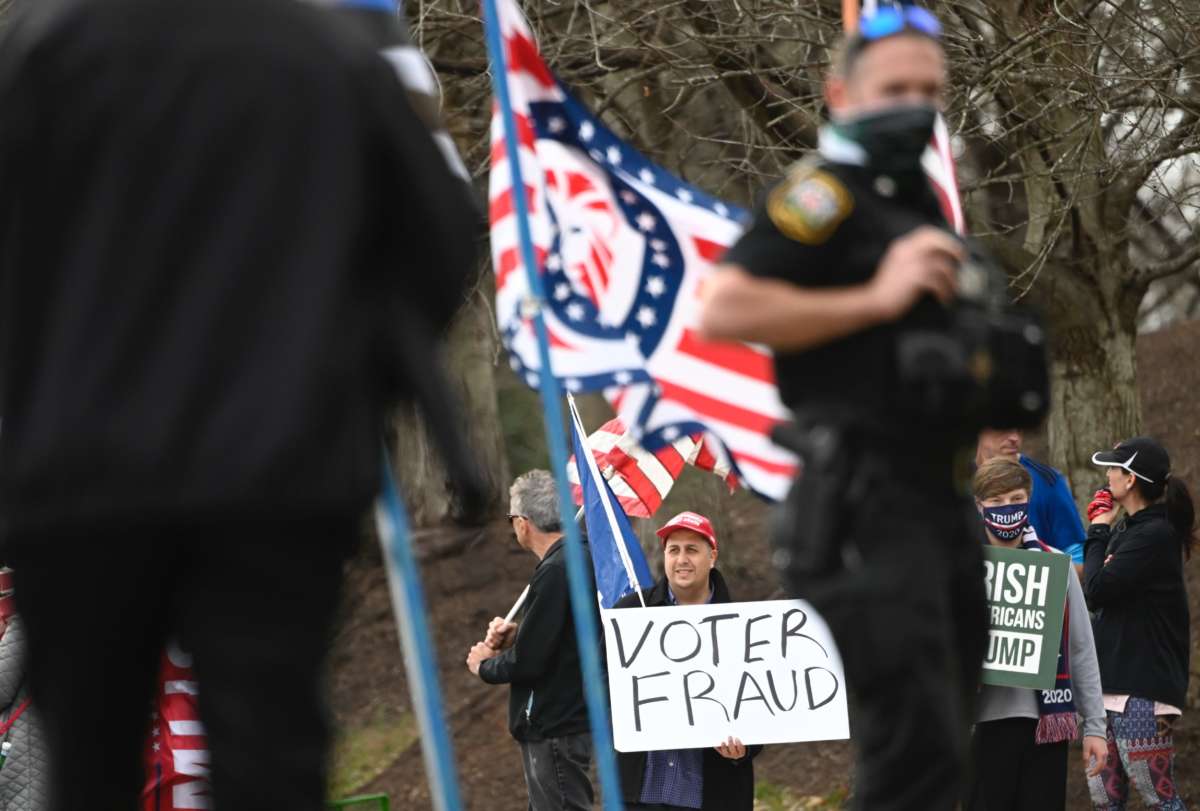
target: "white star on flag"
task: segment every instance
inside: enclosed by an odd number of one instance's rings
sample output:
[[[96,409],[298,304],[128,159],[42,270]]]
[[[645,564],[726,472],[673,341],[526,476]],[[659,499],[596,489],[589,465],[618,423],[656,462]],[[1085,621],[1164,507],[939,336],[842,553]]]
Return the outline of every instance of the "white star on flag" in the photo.
[[[622,191],[620,195],[622,200],[627,204],[632,205],[637,202],[638,198],[634,193],[626,189]]]
[[[520,361],[515,357],[511,357],[509,362],[510,367],[513,371],[517,371],[520,369],[521,365]]]
[[[560,283],[555,286],[554,295],[555,299],[559,301],[564,301],[570,297],[571,292],[570,285],[566,283]]]
[[[676,191],[677,198],[686,203],[692,202],[693,198],[693,194],[685,188],[681,188]]]
[[[663,437],[669,441],[673,441],[679,437],[680,433],[679,429],[675,426],[671,425],[664,429],[663,433]]]
[[[615,146],[610,146],[607,151],[607,157],[609,162],[614,165],[618,165],[621,163],[622,157],[619,149]]]
[[[645,306],[640,308],[636,316],[637,320],[644,328],[648,328],[654,326],[657,320],[654,310],[651,307]]]
[[[156,742],[155,741],[152,745],[152,749],[155,753],[156,752],[160,751],[161,747],[160,743]]]
[[[667,250],[667,246],[666,242],[660,239],[655,239],[650,241],[650,244],[653,250],[657,252],[663,252]]]
[[[626,385],[632,381],[632,376],[628,371],[622,370],[614,373],[614,381],[619,385]]]
[[[579,302],[574,302],[566,307],[567,314],[570,319],[576,321],[581,320],[585,314],[583,306]]]
[[[537,374],[533,372],[528,372],[525,377],[526,382],[529,386],[533,388],[537,388],[539,384],[539,380]]]
[[[568,378],[565,382],[566,388],[572,392],[579,391],[582,387],[581,381],[575,378]]]
[[[725,204],[721,202],[717,202],[714,207],[714,211],[723,217],[728,216],[729,212],[728,208]]]
[[[594,137],[595,131],[594,125],[589,121],[584,121],[579,128],[579,138],[584,141],[589,141]]]
[[[666,290],[666,286],[664,280],[661,276],[652,276],[647,279],[646,290],[651,296],[656,298],[664,294]]]
[[[666,268],[670,266],[670,260],[665,254],[657,253],[652,257],[651,261],[656,265],[662,268]]]
[[[642,212],[636,219],[637,225],[642,231],[649,232],[655,228],[657,221],[655,217],[648,212]]]
[[[560,270],[562,266],[561,256],[555,253],[547,256],[545,263],[547,270],[554,271]]]
[[[566,121],[561,117],[556,116],[549,119],[548,125],[549,129],[552,133],[558,134],[564,131],[566,127]]]
[[[655,185],[655,177],[653,172],[649,169],[642,169],[639,174],[639,178],[644,182],[651,185]]]

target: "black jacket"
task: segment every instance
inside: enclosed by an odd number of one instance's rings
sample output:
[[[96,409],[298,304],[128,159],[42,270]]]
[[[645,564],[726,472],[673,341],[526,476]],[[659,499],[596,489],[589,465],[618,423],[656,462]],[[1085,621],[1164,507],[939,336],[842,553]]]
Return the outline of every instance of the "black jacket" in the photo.
[[[293,0],[40,0],[5,30],[0,49],[0,410],[0,513],[13,529],[37,530],[210,516],[274,517],[361,510],[378,490],[383,408],[425,377],[406,359],[417,336],[429,336],[449,321],[475,268],[475,208],[414,113],[393,70],[365,39],[327,12]]]
[[[735,762],[724,757],[711,747],[706,747],[703,752],[703,782],[702,811],[752,811],[754,800],[753,758],[763,749],[761,745],[747,746],[747,756]],[[623,798],[626,803],[639,803],[646,768],[647,752],[618,752],[617,756]],[[651,590],[643,595],[647,607],[670,606],[667,577],[663,576]],[[710,581],[713,588],[713,603],[728,603],[732,601],[727,585],[719,571],[713,569],[710,574]],[[637,596],[634,592],[618,601],[614,608],[627,608],[641,606]]]
[[[1183,547],[1167,517],[1165,504],[1154,504],[1118,522],[1113,528],[1098,523],[1090,526],[1085,546],[1084,586],[1090,606],[1096,612],[1093,628],[1104,693],[1134,695],[1184,708],[1188,683],[1190,647],[1189,612],[1183,572]],[[1105,565],[1106,556],[1113,558]]]
[[[478,673],[485,682],[495,684],[510,683],[509,731],[517,741],[536,741],[590,731],[568,585],[563,538],[552,545],[535,569],[514,644],[497,656],[482,662]],[[585,542],[583,553],[591,559]],[[589,594],[595,594],[595,586],[589,586]]]

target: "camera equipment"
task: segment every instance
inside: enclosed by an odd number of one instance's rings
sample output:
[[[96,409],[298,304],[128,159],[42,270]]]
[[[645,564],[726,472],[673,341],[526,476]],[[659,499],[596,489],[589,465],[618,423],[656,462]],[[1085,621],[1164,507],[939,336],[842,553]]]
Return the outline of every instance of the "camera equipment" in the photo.
[[[960,296],[941,317],[941,325],[903,330],[897,339],[897,379],[900,405],[907,412],[925,421],[936,421],[973,431],[985,427],[1032,428],[1040,422],[1050,405],[1044,331],[1035,314],[1010,304],[1005,273],[976,245],[968,241],[969,256],[960,269]]]

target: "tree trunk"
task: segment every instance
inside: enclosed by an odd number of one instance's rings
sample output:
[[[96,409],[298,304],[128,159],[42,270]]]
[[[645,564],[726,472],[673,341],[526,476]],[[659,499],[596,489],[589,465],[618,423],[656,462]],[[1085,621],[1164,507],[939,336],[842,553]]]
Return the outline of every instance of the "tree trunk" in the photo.
[[[1144,291],[1117,284],[1091,284],[1065,267],[1046,274],[1040,299],[1051,303],[1050,365],[1052,406],[1047,422],[1051,464],[1067,474],[1077,503],[1083,507],[1104,478],[1091,461],[1092,454],[1140,432],[1141,418],[1137,385],[1135,348],[1137,308]],[[1107,268],[1095,275],[1102,279],[1119,279],[1123,274],[1117,268]]]
[[[446,343],[445,358],[451,386],[461,402],[467,444],[486,475],[491,496],[489,512],[498,514],[505,504],[509,475],[500,425],[493,372],[497,346],[490,305],[481,291],[491,278],[489,273],[471,295],[453,324]],[[405,495],[413,525],[419,527],[440,524],[454,517],[457,508],[456,497],[449,484],[441,457],[415,407],[406,403],[398,409],[393,420],[393,464]]]

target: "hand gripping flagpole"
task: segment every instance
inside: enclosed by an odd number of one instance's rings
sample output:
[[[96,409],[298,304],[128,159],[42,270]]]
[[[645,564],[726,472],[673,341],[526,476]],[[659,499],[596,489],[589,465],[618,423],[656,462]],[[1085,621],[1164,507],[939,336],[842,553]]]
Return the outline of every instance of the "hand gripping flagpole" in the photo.
[[[496,0],[482,0],[485,14],[486,41],[490,57],[494,92],[502,118],[521,255],[533,300],[532,317],[538,344],[541,369],[539,384],[551,461],[559,494],[561,522],[566,535],[565,548],[572,611],[578,645],[597,768],[605,811],[623,811],[620,787],[611,734],[606,683],[599,658],[598,624],[594,612],[596,597],[588,575],[590,564],[585,558],[578,527],[572,519],[575,510],[566,477],[567,455],[560,389],[552,371],[548,337],[541,306],[545,299],[545,290],[537,267],[528,220],[528,210],[518,148],[518,136],[507,85],[507,68]]]
[[[426,618],[425,602],[410,536],[406,512],[398,490],[386,449],[382,453],[383,489],[376,506],[376,519],[379,538],[385,557],[385,564],[393,608],[400,634],[402,652],[410,693],[419,724],[424,763],[434,808],[438,811],[461,811],[462,805],[452,744],[446,725],[434,651]]]

